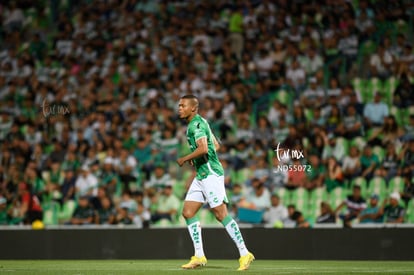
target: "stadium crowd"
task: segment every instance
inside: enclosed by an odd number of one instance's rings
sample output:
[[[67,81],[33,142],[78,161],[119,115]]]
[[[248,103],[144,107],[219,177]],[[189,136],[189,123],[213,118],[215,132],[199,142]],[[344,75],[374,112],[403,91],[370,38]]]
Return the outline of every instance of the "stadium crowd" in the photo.
[[[246,1],[161,1],[115,0],[53,1],[8,1],[0,6],[0,224],[29,224],[39,219],[48,224],[134,224],[141,227],[162,224],[180,224],[181,200],[193,175],[190,165],[178,171],[175,159],[187,150],[184,125],[177,117],[177,102],[182,95],[193,93],[201,99],[201,115],[208,120],[222,145],[219,154],[226,172],[226,182],[233,214],[238,217],[239,210],[252,210],[264,216],[259,221],[272,226],[289,225],[308,228],[316,223],[335,223],[343,220],[345,227],[360,222],[414,222],[414,113],[413,3],[404,0]],[[208,222],[209,211],[202,212]]]

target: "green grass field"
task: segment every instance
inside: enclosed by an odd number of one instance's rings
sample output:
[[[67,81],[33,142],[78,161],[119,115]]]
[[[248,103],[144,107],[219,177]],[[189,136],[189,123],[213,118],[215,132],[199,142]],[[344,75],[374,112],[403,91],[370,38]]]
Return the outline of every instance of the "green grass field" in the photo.
[[[205,267],[193,270],[182,270],[180,267],[186,260],[9,260],[11,261],[3,260],[0,263],[0,274],[25,274],[29,275],[42,274],[65,275],[63,274],[82,275],[97,274],[101,275],[118,274],[142,274],[149,275],[172,274],[209,274],[213,275],[222,274],[240,274],[241,272],[237,271],[238,265],[237,260],[209,260],[208,265]],[[374,261],[286,261],[256,260],[251,266],[249,270],[242,272],[247,274],[258,274],[262,275],[271,274],[339,274],[414,274],[414,262],[394,262],[388,261],[384,262]]]

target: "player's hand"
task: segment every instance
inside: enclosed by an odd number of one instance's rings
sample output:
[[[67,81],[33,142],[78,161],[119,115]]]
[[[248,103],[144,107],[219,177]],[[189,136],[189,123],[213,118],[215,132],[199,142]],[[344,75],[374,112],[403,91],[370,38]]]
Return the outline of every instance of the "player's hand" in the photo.
[[[176,161],[179,166],[182,166],[183,165],[185,161],[184,158],[178,158],[177,161]]]

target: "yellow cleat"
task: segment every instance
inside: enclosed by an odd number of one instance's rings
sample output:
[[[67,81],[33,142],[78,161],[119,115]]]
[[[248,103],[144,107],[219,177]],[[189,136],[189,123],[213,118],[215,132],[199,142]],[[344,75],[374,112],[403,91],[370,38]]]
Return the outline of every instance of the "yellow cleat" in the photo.
[[[184,269],[193,269],[201,266],[205,266],[207,264],[207,260],[205,256],[201,257],[192,256],[189,262],[188,263],[181,266]]]
[[[238,271],[240,271],[247,270],[252,262],[255,258],[253,254],[249,252],[247,255],[243,256],[241,256],[239,260],[240,266],[238,269]]]

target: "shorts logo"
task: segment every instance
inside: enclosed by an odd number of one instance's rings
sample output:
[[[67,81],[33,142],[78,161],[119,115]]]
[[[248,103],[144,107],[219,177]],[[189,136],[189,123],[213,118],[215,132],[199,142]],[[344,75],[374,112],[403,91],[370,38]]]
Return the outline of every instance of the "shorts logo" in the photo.
[[[214,197],[213,200],[214,203],[218,203],[218,198],[216,197]],[[213,191],[212,193],[211,191],[209,194],[210,197],[213,197],[214,195]]]

